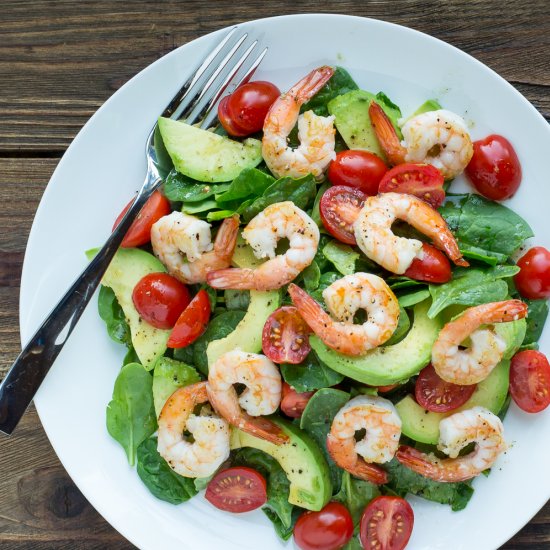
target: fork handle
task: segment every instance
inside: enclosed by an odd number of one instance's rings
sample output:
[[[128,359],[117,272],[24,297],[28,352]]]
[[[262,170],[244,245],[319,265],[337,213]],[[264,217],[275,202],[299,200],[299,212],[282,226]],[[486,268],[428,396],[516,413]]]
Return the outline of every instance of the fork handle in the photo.
[[[12,433],[71,333],[95,291],[128,230],[139,212],[152,193],[159,187],[161,180],[148,173],[144,184],[127,213],[99,251],[46,318],[17,358],[0,385],[0,430],[8,435]]]

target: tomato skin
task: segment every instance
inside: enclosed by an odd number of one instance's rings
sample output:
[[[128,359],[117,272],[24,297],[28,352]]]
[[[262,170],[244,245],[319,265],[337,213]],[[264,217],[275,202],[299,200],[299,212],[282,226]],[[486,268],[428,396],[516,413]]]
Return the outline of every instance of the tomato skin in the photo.
[[[272,104],[281,94],[279,89],[272,83],[265,81],[255,81],[241,85],[231,94],[222,100],[218,107],[218,117],[222,125],[230,135],[240,137],[252,134],[262,130],[265,118]]]
[[[412,533],[414,522],[414,514],[410,505],[404,498],[391,496],[379,496],[372,500],[365,508],[360,524],[360,540],[363,548],[367,549],[374,548],[381,550],[403,550],[406,546]]]
[[[275,363],[282,363],[299,364],[304,360],[311,350],[309,340],[310,328],[301,316],[297,308],[293,306],[283,306],[274,311],[267,319],[262,332],[262,349],[264,354]]]
[[[282,397],[280,405],[281,411],[287,416],[291,418],[300,418],[308,402],[315,392],[313,391],[298,393],[290,385],[283,381],[282,393]]]
[[[323,509],[318,512],[306,511],[299,517],[294,528],[294,537],[296,545],[302,550],[339,550],[349,541],[353,534],[353,522],[350,514],[346,507],[339,503],[335,502],[329,502]]]
[[[333,186],[326,190],[322,196],[319,205],[321,219],[324,226],[331,235],[340,241],[347,244],[355,245],[356,241],[354,233],[353,224],[357,218],[367,196],[360,190],[356,188],[345,186]]]
[[[448,259],[445,254],[431,245],[423,243],[422,248],[423,254],[422,258],[415,258],[407,270],[405,271],[404,276],[417,280],[432,283],[444,283],[450,281],[452,277],[451,267]]]
[[[163,329],[168,329],[173,327],[183,311],[190,304],[190,296],[187,287],[178,280],[166,273],[150,273],[138,281],[132,293],[132,300],[137,311],[145,321],[156,328]]]
[[[522,169],[517,155],[511,143],[504,137],[496,134],[492,134],[483,139],[473,142],[473,157],[464,171],[478,192],[487,198],[498,201],[507,199],[515,194],[522,180]]]
[[[433,366],[430,364],[420,372],[415,385],[415,397],[420,406],[429,411],[442,413],[453,410],[461,406],[469,400],[478,385],[458,385],[447,382],[440,378]]]
[[[380,393],[387,393],[395,389],[401,385],[402,384],[390,384],[392,385],[381,386],[377,386],[379,394]]]
[[[514,282],[518,290],[523,297],[530,299],[538,299],[550,297],[550,251],[543,247],[539,246],[532,248],[518,260],[517,264],[521,270],[514,278]]]
[[[439,208],[445,199],[445,192],[443,188],[444,180],[443,176],[439,170],[433,166],[428,164],[403,163],[396,166],[389,170],[384,176],[380,182],[379,189],[380,193],[392,192],[410,194],[422,199],[434,208]]]
[[[187,346],[194,342],[206,329],[211,314],[210,301],[207,292],[201,288],[181,314],[178,319],[168,339],[167,346],[173,348],[182,348]]]
[[[545,355],[539,351],[533,350],[525,350],[518,353],[512,358],[510,370],[510,393],[515,403],[524,411],[530,413],[534,413],[539,412],[547,408],[550,404],[550,365]]]
[[[347,186],[357,188],[364,192],[366,195],[373,196],[377,194],[380,181],[388,169],[382,159],[376,155],[367,151],[353,150],[340,151],[331,163],[328,170],[328,178],[333,185]]]
[[[205,498],[213,505],[219,509],[234,513],[241,513],[254,510],[264,505],[267,501],[266,484],[266,480],[260,473],[253,469],[248,467],[233,467],[221,471],[216,474],[208,484],[205,495]]]
[[[170,202],[158,191],[155,191],[147,201],[127,232],[121,244],[122,248],[131,248],[147,244],[150,240],[150,234],[152,225],[161,218],[171,212]],[[113,226],[113,230],[117,227],[122,219],[133,203],[135,199],[132,199],[124,208],[115,221]]]

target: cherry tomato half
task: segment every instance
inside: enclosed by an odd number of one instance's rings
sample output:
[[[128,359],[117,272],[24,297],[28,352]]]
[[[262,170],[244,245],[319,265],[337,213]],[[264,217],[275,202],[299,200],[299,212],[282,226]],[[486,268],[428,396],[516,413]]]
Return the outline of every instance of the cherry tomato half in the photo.
[[[382,159],[376,155],[367,151],[353,150],[346,150],[337,154],[335,160],[331,162],[328,172],[328,178],[333,185],[346,186],[357,188],[369,196],[373,196],[377,194],[380,181],[388,169]]]
[[[420,372],[415,385],[415,396],[418,403],[425,409],[434,412],[447,412],[455,409],[461,406],[468,401],[476,389],[477,385],[458,385],[447,382],[439,377],[433,366],[430,364]]]
[[[143,319],[154,327],[161,329],[168,329],[173,327],[183,311],[190,303],[189,291],[185,285],[167,273],[150,273],[139,280],[133,290],[132,297],[135,308]]]
[[[530,299],[550,298],[550,251],[541,246],[532,248],[518,260],[517,264],[520,268],[520,272],[514,277],[514,282],[518,290],[523,297]]]
[[[350,514],[346,507],[339,503],[335,502],[329,502],[323,509],[317,512],[308,511],[302,514],[298,519],[294,528],[294,538],[297,546],[302,550],[339,550],[349,541],[353,534],[353,522]]]
[[[206,490],[205,497],[209,502],[219,509],[234,513],[241,513],[254,510],[264,505],[267,501],[266,486],[266,481],[262,475],[254,469],[246,467],[233,467],[221,471],[216,474],[209,483]]]
[[[423,242],[422,249],[422,256],[415,258],[407,270],[405,271],[404,276],[421,281],[426,281],[432,283],[444,283],[449,281],[452,277],[452,275],[450,263],[445,254],[431,245]]]
[[[534,413],[542,411],[550,405],[550,365],[545,355],[539,351],[531,350],[526,350],[518,353],[512,358],[510,370],[510,393],[515,403],[523,410],[530,413]]]
[[[209,298],[207,292],[201,288],[181,314],[176,323],[168,339],[167,346],[173,348],[182,348],[188,346],[198,338],[206,329],[209,319],[211,311]]]
[[[355,245],[356,241],[354,233],[353,224],[357,218],[367,196],[360,190],[356,188],[344,186],[333,186],[326,190],[322,196],[319,205],[321,218],[324,226],[331,235],[340,241],[347,244]]]
[[[391,169],[385,174],[380,183],[379,188],[380,193],[392,192],[410,194],[415,196],[430,204],[434,208],[438,208],[443,202],[445,198],[445,192],[443,188],[444,180],[443,176],[437,168],[428,164],[417,164],[407,163],[398,165]]]
[[[282,397],[280,405],[281,411],[290,418],[300,418],[308,402],[315,392],[313,391],[299,393],[294,390],[290,385],[283,381],[282,393]]]
[[[474,152],[471,160],[464,171],[478,192],[489,199],[496,200],[502,200],[512,197],[517,190],[522,180],[522,169],[516,153],[510,142],[502,136],[494,134],[473,143]]]
[[[264,326],[262,334],[262,348],[265,355],[275,363],[285,363],[298,364],[302,362],[311,350],[309,339],[310,328],[300,315],[297,308],[293,306],[283,306],[272,313],[268,318]]]
[[[375,548],[379,550],[403,550],[406,546],[412,533],[414,521],[413,511],[409,503],[402,498],[391,496],[379,496],[371,501],[364,510],[360,525],[360,541],[364,549]]]
[[[265,118],[271,106],[280,95],[280,91],[274,84],[264,81],[255,81],[239,86],[235,91],[220,102],[218,109],[218,117],[222,125],[229,134],[238,137],[252,134],[262,130]]]
[[[150,241],[150,234],[152,225],[162,217],[169,214],[171,210],[170,203],[159,191],[155,191],[147,201],[138,215],[130,227],[123,240],[121,246],[125,248],[130,248],[140,246],[146,244]],[[133,198],[124,208],[115,221],[113,226],[113,230],[116,228],[134,201]]]

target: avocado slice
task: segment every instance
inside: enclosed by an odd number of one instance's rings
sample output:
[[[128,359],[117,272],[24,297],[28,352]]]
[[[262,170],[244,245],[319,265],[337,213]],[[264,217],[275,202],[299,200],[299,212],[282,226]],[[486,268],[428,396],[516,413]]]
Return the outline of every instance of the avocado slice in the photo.
[[[289,437],[289,441],[282,445],[276,445],[234,428],[231,435],[231,450],[246,447],[252,447],[265,452],[277,460],[285,472],[290,482],[289,502],[309,510],[320,511],[332,496],[332,488],[329,470],[327,463],[316,443],[303,431],[293,424],[278,417],[272,416],[269,419],[279,426]]]
[[[525,318],[514,321],[505,323],[499,323],[492,325],[495,331],[506,343],[506,348],[504,352],[503,359],[510,359],[519,349],[523,342],[527,328],[527,323]]]
[[[258,139],[248,138],[241,142],[177,121],[168,118],[160,117],[157,123],[166,149],[177,171],[196,180],[204,182],[224,182],[233,180],[243,169],[252,168],[258,165],[262,161],[261,143]]]
[[[148,371],[153,368],[158,358],[162,356],[166,349],[170,330],[157,329],[141,318],[133,303],[132,296],[134,288],[141,278],[148,274],[155,272],[166,272],[165,267],[156,257],[140,249],[134,248],[120,248],[116,253],[102,279],[102,284],[112,289],[123,311],[131,331],[132,344],[141,363]],[[93,249],[86,253],[89,259],[93,258],[99,249]]]
[[[456,412],[478,406],[485,407],[495,414],[499,413],[505,402],[508,391],[510,360],[502,360],[486,379],[479,383],[473,395],[463,406],[447,413],[437,413],[428,411],[419,405],[412,396],[408,395],[395,405],[402,422],[402,433],[410,438],[423,443],[437,444],[439,439],[439,423],[446,417]]]
[[[432,347],[442,326],[442,321],[437,317],[431,320],[427,315],[430,301],[426,300],[414,306],[413,312],[414,318],[412,326],[405,338],[399,342],[393,345],[376,348],[359,357],[352,357],[341,354],[325,345],[317,336],[310,336],[310,345],[321,361],[334,370],[346,376],[365,384],[377,386],[393,384],[404,380],[417,373],[428,364],[431,358]]]

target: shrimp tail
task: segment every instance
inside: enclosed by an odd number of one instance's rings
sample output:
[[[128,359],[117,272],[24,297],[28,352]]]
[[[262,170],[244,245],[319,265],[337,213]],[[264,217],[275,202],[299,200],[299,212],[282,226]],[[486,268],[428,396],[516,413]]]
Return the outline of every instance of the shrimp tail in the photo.
[[[434,232],[433,238],[433,242],[436,247],[445,252],[448,257],[458,266],[467,267],[470,265],[463,257],[456,240],[453,235],[450,231],[444,231]],[[441,227],[447,227],[447,223],[439,213],[435,210],[434,211],[435,215],[440,219]]]
[[[227,269],[216,270],[208,272],[207,277],[207,283],[212,287],[218,289],[233,289],[238,290],[253,289],[264,290],[259,288],[258,288],[255,275],[254,274],[254,270],[246,268],[225,268]]]
[[[369,115],[371,122],[379,143],[383,150],[390,164],[395,165],[404,163],[407,151],[401,144],[398,136],[390,120],[378,103],[371,101],[369,107]]]
[[[320,91],[320,90],[334,74],[334,69],[329,66],[322,66],[312,71],[290,89],[287,93],[294,98],[299,105],[303,104]]]
[[[517,299],[509,300],[487,304],[488,306],[485,311],[482,312],[484,323],[488,324],[502,322],[509,322],[524,318],[527,316],[528,310],[527,304]]]
[[[243,412],[239,419],[235,424],[240,429],[245,432],[267,441],[276,445],[281,445],[288,442],[289,438],[279,426],[265,417],[253,417]]]
[[[389,479],[389,475],[384,469],[377,465],[368,463],[363,458],[358,458],[355,470],[351,472],[354,476],[377,485],[382,485],[388,483]]]
[[[235,249],[237,240],[240,221],[239,215],[234,215],[225,219],[224,219],[215,238],[214,247],[215,252],[218,256],[231,258]]]
[[[319,336],[324,333],[328,324],[332,322],[331,318],[317,302],[302,289],[293,283],[288,286],[288,292],[294,304],[302,317],[313,331]]]

